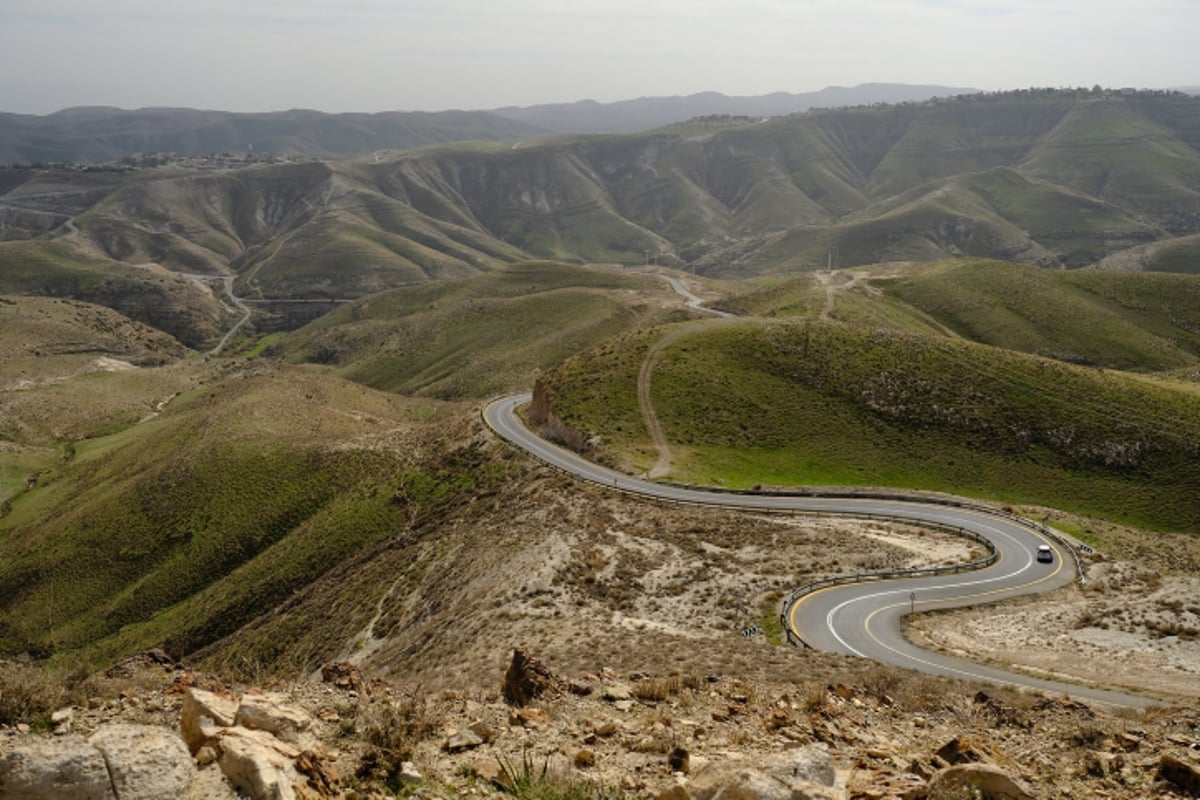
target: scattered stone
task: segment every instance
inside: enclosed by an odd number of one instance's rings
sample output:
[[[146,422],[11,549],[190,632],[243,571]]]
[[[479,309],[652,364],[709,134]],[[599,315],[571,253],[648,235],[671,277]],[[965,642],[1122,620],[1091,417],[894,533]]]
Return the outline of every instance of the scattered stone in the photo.
[[[213,677],[189,671],[184,671],[179,673],[169,685],[163,689],[163,694],[168,695],[185,694],[190,688],[196,688],[215,693],[220,693],[224,691],[224,687]]]
[[[174,671],[177,666],[176,661],[160,648],[152,648],[123,659],[107,669],[103,674],[108,678],[128,678],[133,676],[138,669],[151,668],[157,668],[167,671]]]
[[[549,716],[543,709],[537,708],[521,708],[512,710],[509,714],[509,722],[510,726],[538,729],[548,726],[550,721]]]
[[[1095,719],[1095,713],[1090,707],[1083,703],[1066,698],[1045,697],[1037,701],[1031,708],[1035,711],[1041,711],[1054,710],[1067,712],[1083,719]]]
[[[219,754],[215,747],[211,745],[203,745],[197,752],[194,757],[197,765],[201,767],[207,766],[217,761]]]
[[[909,772],[921,778],[922,780],[927,781],[942,767],[933,767],[917,760],[913,760],[909,767]]]
[[[617,733],[618,729],[618,725],[613,720],[604,720],[593,724],[593,732],[597,735],[603,737],[609,737]]]
[[[632,691],[630,686],[622,682],[613,682],[604,684],[602,698],[609,701],[620,701],[632,699]]]
[[[401,769],[397,777],[402,786],[411,786],[423,782],[424,778],[412,761],[406,761],[402,763]],[[490,778],[480,775],[489,781]],[[497,765],[497,775],[498,773],[498,763]]]
[[[1130,732],[1123,732],[1117,735],[1115,742],[1119,748],[1127,752],[1132,752],[1137,750],[1140,746],[1142,742],[1142,738]]]
[[[776,730],[788,726],[791,722],[790,717],[787,711],[780,709],[775,709],[764,719],[764,724],[768,730]]]
[[[332,683],[335,687],[345,690],[352,690],[356,692],[362,692],[365,687],[360,670],[350,662],[344,661],[331,662],[322,667],[321,674],[323,682]]]
[[[679,785],[675,785],[663,791],[657,795],[656,800],[694,800],[693,796],[689,793],[687,789]]]
[[[851,774],[847,787],[851,796],[857,800],[916,800],[925,796],[926,788],[926,781],[917,775],[910,773],[896,773],[884,770],[858,769]]]
[[[479,779],[490,783],[494,783],[500,779],[503,773],[503,768],[497,759],[488,757],[477,760],[468,765],[468,771]]]
[[[1125,761],[1123,756],[1119,754],[1105,753],[1090,751],[1083,755],[1081,766],[1082,774],[1098,777],[1105,777],[1120,772],[1124,765]]]
[[[585,748],[578,751],[574,757],[574,763],[577,768],[585,769],[595,766],[596,762],[596,758],[593,751]]]
[[[618,710],[624,712],[629,712],[635,707],[636,703],[632,700],[618,700],[612,704]]]
[[[589,683],[578,680],[572,680],[567,683],[567,688],[570,693],[577,696],[588,696],[593,692],[593,688]]]
[[[444,749],[449,752],[454,753],[476,748],[484,744],[484,740],[476,733],[470,728],[455,732],[449,735],[444,745]]]
[[[639,753],[663,753],[667,752],[668,746],[666,742],[659,737],[651,735],[647,735],[640,738],[633,746],[633,751]]]
[[[982,762],[989,760],[987,756],[975,742],[965,737],[955,737],[936,752],[934,757],[941,759],[944,764],[951,765]]]
[[[333,764],[329,754],[322,748],[311,750],[306,750],[300,753],[295,762],[297,771],[307,778],[307,785],[319,798],[337,798],[341,796],[341,777],[339,772]]]
[[[468,727],[481,738],[485,744],[489,744],[495,740],[495,733],[490,726],[483,722],[478,720],[471,723]]]
[[[502,689],[505,700],[511,705],[524,706],[556,688],[557,681],[548,669],[538,660],[523,649],[514,649],[511,663],[505,675]]]

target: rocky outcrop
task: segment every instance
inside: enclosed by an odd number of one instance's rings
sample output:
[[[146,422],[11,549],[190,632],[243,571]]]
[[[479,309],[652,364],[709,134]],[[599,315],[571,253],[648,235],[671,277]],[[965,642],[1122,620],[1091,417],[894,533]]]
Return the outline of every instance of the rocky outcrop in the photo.
[[[562,444],[574,451],[584,453],[587,448],[587,436],[570,426],[552,410],[550,394],[543,382],[538,379],[534,386],[531,402],[527,411],[529,421],[546,437]]]
[[[192,687],[185,697],[181,714],[180,727],[189,750],[201,760],[216,762],[227,779],[240,792],[256,800],[286,800],[340,796],[340,776],[332,764],[332,756],[310,735],[311,717],[283,694],[250,692],[238,700]]]
[[[514,649],[512,660],[505,675],[502,689],[505,700],[511,705],[524,706],[536,699],[557,689],[560,683],[543,664],[525,649]]]
[[[204,744],[218,735],[221,729],[232,726],[238,710],[238,702],[232,698],[196,688],[186,690],[181,715],[181,733],[192,755],[196,755]]]
[[[322,680],[344,690],[358,692],[363,692],[364,684],[360,670],[350,662],[342,661],[340,662],[331,662],[325,665],[321,671]]]

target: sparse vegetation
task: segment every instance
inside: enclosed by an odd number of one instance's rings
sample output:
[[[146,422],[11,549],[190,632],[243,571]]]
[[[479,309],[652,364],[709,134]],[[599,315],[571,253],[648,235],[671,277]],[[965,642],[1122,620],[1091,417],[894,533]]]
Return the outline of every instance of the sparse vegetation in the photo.
[[[402,693],[400,697],[361,698],[353,715],[353,732],[363,739],[367,746],[357,769],[358,777],[379,782],[394,790],[399,788],[398,780],[405,762],[412,760],[418,744],[436,734],[441,722],[431,710],[423,693],[417,689]]]
[[[501,776],[495,780],[496,789],[519,800],[618,800],[626,795],[617,788],[602,786],[564,774],[560,774],[550,769],[548,759],[544,759],[540,762],[527,750],[522,752],[519,763],[507,759],[500,760]]]

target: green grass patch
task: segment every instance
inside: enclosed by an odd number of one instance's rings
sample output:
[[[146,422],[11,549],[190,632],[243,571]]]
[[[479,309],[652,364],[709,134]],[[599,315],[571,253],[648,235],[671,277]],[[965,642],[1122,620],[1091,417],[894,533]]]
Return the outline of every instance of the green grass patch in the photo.
[[[1151,528],[1187,529],[1200,523],[1200,512],[1190,500],[1200,494],[1200,398],[1125,377],[962,342],[813,323],[724,326],[683,339],[666,351],[652,379],[656,413],[673,447],[675,480],[740,488],[762,485],[866,485],[923,489],[1055,507]],[[627,411],[625,431],[616,425],[620,413],[581,401],[585,387],[629,383],[636,375],[635,364],[595,358],[574,360],[545,379],[555,410],[586,435],[600,434],[614,453],[647,451],[647,435]]]
[[[768,643],[772,645],[779,645],[784,643],[784,627],[780,615],[782,596],[779,592],[772,592],[763,598],[759,610],[760,611],[758,624]]]
[[[882,277],[874,281],[890,297],[903,302],[954,333],[975,342],[1052,357],[1065,361],[1127,370],[1160,371],[1198,363],[1200,355],[1200,278],[1180,275],[1086,271],[1051,271],[1012,263],[966,259],[939,263],[909,271],[897,277]]]
[[[58,452],[51,448],[30,448],[0,453],[0,502],[9,500],[25,489],[27,479],[50,468],[57,463],[59,456]]]
[[[285,334],[281,333],[274,333],[259,337],[246,349],[238,354],[245,358],[250,359],[258,358],[269,348],[280,342],[284,338]]]

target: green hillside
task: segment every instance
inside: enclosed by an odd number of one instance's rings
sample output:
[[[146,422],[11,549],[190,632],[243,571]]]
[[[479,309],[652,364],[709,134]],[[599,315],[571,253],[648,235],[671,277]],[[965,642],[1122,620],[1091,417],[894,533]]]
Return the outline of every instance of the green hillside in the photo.
[[[1200,229],[1200,99],[1160,92],[1038,90],[958,97],[916,104],[824,110],[736,126],[680,126],[630,136],[575,136],[501,144],[444,145],[345,162],[301,162],[200,169],[185,160],[116,173],[64,169],[4,170],[0,180],[0,240],[48,241],[73,235],[68,220],[74,218],[81,252],[130,264],[157,263],[173,271],[236,275],[240,294],[255,299],[350,299],[415,282],[467,276],[526,258],[633,265],[652,261],[716,277],[739,277],[907,260],[970,256],[1072,268],[1102,263],[1128,267],[1193,272],[1190,240]],[[1162,242],[1161,256],[1142,254]]]
[[[463,491],[478,491],[491,479],[488,466],[467,446],[452,443],[464,415],[335,380],[291,370],[254,368],[183,394],[151,421],[75,443],[69,459],[12,502],[10,511],[0,518],[0,650],[46,654],[84,649],[100,660],[161,643],[180,656],[231,633],[371,543],[400,532],[410,520]]]
[[[285,338],[270,352],[294,363],[314,363],[332,366],[337,374],[379,389],[447,398],[479,397],[528,387],[539,371],[620,332],[661,320],[677,302],[666,283],[650,276],[544,262],[526,262],[464,280],[442,282],[385,292],[343,307]]]
[[[1026,173],[1116,204],[1159,224],[1175,234],[1193,233],[1200,217],[1200,168],[1194,141],[1189,141],[1191,129],[1200,113],[1188,106],[1174,106],[1177,114],[1169,119],[1152,119],[1140,103],[1113,97],[1084,101],[1069,110],[1060,123],[1040,140],[1036,149],[1022,165]]]
[[[1128,370],[1157,371],[1195,364],[1200,360],[1200,281],[1194,277],[1156,273],[1082,271],[1048,271],[1022,265],[968,260],[946,262],[908,271],[901,277],[875,281],[888,295],[909,304],[947,328],[972,341],[1073,362]]]
[[[1140,372],[1166,371],[1194,365],[1200,360],[1200,280],[1193,276],[1162,273],[1089,270],[1047,270],[1022,264],[974,259],[955,259],[923,264],[885,265],[830,273],[769,282],[758,288],[746,289],[722,302],[722,307],[748,317],[814,317],[827,311],[829,318],[861,326],[956,338],[1079,364]]]
[[[185,278],[152,266],[136,266],[93,255],[68,242],[35,240],[0,243],[0,293],[74,299],[108,307],[138,321],[170,334],[189,347],[200,349],[230,324],[231,314],[210,292]]]
[[[1170,387],[943,337],[918,336],[809,321],[767,324],[750,322],[701,329],[667,349],[653,375],[653,403],[674,451],[674,480],[741,487],[760,485],[873,485],[937,490],[1068,509],[1153,527],[1189,529],[1200,523],[1193,499],[1200,494],[1200,395]],[[632,386],[641,363],[632,345],[576,357],[541,379],[554,411],[586,436],[602,434],[609,457],[631,458],[633,470],[645,470],[651,457]]]

